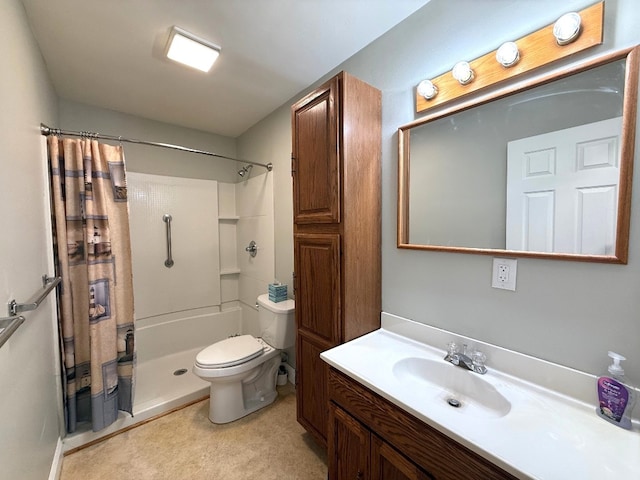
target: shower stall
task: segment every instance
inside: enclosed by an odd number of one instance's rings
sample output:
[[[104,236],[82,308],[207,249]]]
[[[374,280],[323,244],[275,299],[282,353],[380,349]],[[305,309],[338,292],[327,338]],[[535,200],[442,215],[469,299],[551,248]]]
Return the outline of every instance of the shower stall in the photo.
[[[234,334],[260,334],[256,306],[257,295],[267,292],[267,285],[274,280],[275,263],[273,193],[273,176],[267,171],[251,170],[251,166],[240,169],[238,183],[226,183],[210,180],[171,177],[133,172],[127,172],[133,269],[137,360],[133,417],[121,412],[117,422],[99,432],[80,432],[65,438],[65,451],[207,396],[209,385],[194,375],[191,370],[197,352],[206,346]],[[255,257],[247,247],[255,241]]]

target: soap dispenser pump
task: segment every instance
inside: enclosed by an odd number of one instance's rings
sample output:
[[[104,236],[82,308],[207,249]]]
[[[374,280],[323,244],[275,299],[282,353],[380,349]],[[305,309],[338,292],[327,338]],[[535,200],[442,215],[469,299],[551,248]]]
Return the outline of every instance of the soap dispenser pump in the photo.
[[[609,350],[608,355],[612,358],[613,362],[608,368],[609,375],[602,376],[598,378],[597,386],[599,405],[596,409],[596,413],[602,418],[622,428],[628,429],[632,429],[631,418],[631,414],[635,400],[635,389],[627,383],[624,375],[624,371],[620,363],[626,359],[625,357]]]

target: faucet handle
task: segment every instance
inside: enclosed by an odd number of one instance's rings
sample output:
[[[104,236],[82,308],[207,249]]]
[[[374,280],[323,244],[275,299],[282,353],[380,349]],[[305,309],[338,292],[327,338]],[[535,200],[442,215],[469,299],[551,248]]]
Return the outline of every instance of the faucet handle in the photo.
[[[482,352],[477,350],[473,352],[471,356],[474,369],[477,372],[484,370],[486,371],[484,364],[486,360],[486,355]]]
[[[459,350],[458,345],[454,342],[452,341],[447,344],[448,348],[448,355],[450,356],[455,354],[459,352]]]

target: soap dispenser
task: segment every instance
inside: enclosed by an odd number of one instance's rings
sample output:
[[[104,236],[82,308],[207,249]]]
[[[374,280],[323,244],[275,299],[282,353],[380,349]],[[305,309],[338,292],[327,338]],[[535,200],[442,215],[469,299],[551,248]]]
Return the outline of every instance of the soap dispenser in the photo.
[[[628,384],[625,378],[623,369],[619,363],[627,358],[614,352],[609,351],[608,355],[612,358],[613,362],[608,368],[609,375],[602,376],[598,378],[597,385],[599,405],[596,409],[596,413],[602,418],[622,428],[631,429],[631,414],[635,400],[635,391],[633,387]]]

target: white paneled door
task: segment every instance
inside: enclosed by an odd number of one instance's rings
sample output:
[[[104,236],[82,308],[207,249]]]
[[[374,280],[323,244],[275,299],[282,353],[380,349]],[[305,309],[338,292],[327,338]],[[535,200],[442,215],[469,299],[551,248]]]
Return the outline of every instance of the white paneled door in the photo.
[[[619,145],[622,117],[611,119],[508,142],[506,245],[508,250],[606,255],[614,255],[617,211],[619,172]]]

